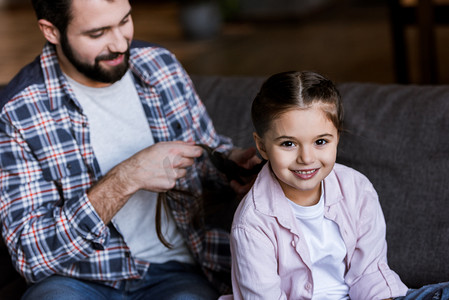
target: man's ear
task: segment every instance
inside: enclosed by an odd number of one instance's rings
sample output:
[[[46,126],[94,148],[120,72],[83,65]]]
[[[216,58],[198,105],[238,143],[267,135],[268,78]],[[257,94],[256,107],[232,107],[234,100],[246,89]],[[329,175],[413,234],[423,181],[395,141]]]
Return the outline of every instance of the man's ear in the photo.
[[[262,157],[263,159],[268,160],[268,156],[262,138],[260,138],[256,132],[253,132],[253,137],[255,141],[256,146],[259,153]]]
[[[60,33],[58,29],[50,22],[44,19],[40,19],[38,22],[39,27],[44,36],[47,41],[51,43],[56,45],[60,43]]]

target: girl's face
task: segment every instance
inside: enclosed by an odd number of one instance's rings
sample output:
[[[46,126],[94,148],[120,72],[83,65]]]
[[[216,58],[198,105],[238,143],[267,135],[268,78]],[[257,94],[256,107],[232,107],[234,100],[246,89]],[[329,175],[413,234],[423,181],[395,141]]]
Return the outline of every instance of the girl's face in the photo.
[[[339,137],[338,131],[334,125],[326,116],[323,110],[325,104],[315,103],[308,109],[295,109],[285,112],[272,122],[271,127],[262,138],[254,134],[256,145],[263,158],[269,161],[272,169],[278,180],[287,198],[302,206],[308,206],[316,204],[320,197],[320,183],[332,170],[336,160]]]

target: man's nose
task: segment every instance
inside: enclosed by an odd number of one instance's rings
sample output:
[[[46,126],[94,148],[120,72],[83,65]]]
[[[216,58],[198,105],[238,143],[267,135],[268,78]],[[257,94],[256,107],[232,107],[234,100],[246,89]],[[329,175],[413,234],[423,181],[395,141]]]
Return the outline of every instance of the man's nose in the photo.
[[[126,52],[129,46],[129,42],[128,38],[124,35],[120,29],[121,28],[117,28],[113,30],[112,29],[111,40],[108,47],[110,52],[117,53],[122,53]]]

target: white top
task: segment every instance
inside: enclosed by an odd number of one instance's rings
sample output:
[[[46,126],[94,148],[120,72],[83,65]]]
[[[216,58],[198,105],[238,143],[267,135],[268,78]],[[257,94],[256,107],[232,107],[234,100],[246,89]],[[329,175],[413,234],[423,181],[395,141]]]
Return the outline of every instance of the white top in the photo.
[[[141,150],[155,143],[145,114],[133,82],[132,76],[129,71],[121,80],[107,87],[101,88],[93,88],[82,85],[66,76],[83,110],[89,121],[90,137],[91,143],[102,173],[105,174],[116,165]],[[157,193],[141,190],[136,192],[113,218],[112,223],[122,235],[132,254],[135,258],[154,263],[161,263],[171,260],[175,260],[183,262],[194,262],[181,236],[178,231],[171,215],[162,210],[161,226],[163,237],[175,247],[171,250],[167,249],[159,240],[156,232],[155,217],[157,198]]]
[[[307,207],[298,205],[290,200],[289,202],[293,210],[298,223],[298,226],[302,231],[308,247],[312,264],[311,270],[314,286],[312,300],[348,299],[349,288],[344,281],[345,269],[345,265],[344,261],[347,251],[339,229],[336,223],[328,219],[324,218],[324,193],[322,192],[319,202],[316,205]]]

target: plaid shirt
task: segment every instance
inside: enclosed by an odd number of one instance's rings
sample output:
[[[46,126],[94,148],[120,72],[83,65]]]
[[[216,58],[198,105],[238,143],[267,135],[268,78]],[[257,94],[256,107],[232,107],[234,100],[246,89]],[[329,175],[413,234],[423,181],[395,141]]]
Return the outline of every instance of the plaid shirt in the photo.
[[[59,67],[54,47],[48,43],[38,58],[22,70],[2,92],[0,100],[0,186],[1,190],[0,207],[0,219],[2,223],[2,233],[17,270],[30,282],[37,282],[54,274],[99,282],[117,288],[121,280],[142,278],[151,264],[133,258],[122,237],[113,226],[104,224],[87,198],[86,191],[102,176],[90,142],[89,123]],[[155,142],[176,140],[193,141],[228,151],[232,146],[229,139],[216,134],[210,119],[196,93],[188,76],[173,55],[165,49],[146,43],[133,41],[131,48],[130,65],[138,94],[147,117]],[[168,193],[168,202],[179,230],[183,236],[193,256],[209,279],[222,292],[227,292],[228,286],[224,281],[230,280],[230,257],[228,232],[207,227],[201,215],[201,178],[222,178],[213,171],[209,161],[199,158],[184,179],[178,180],[176,190],[188,192]]]

